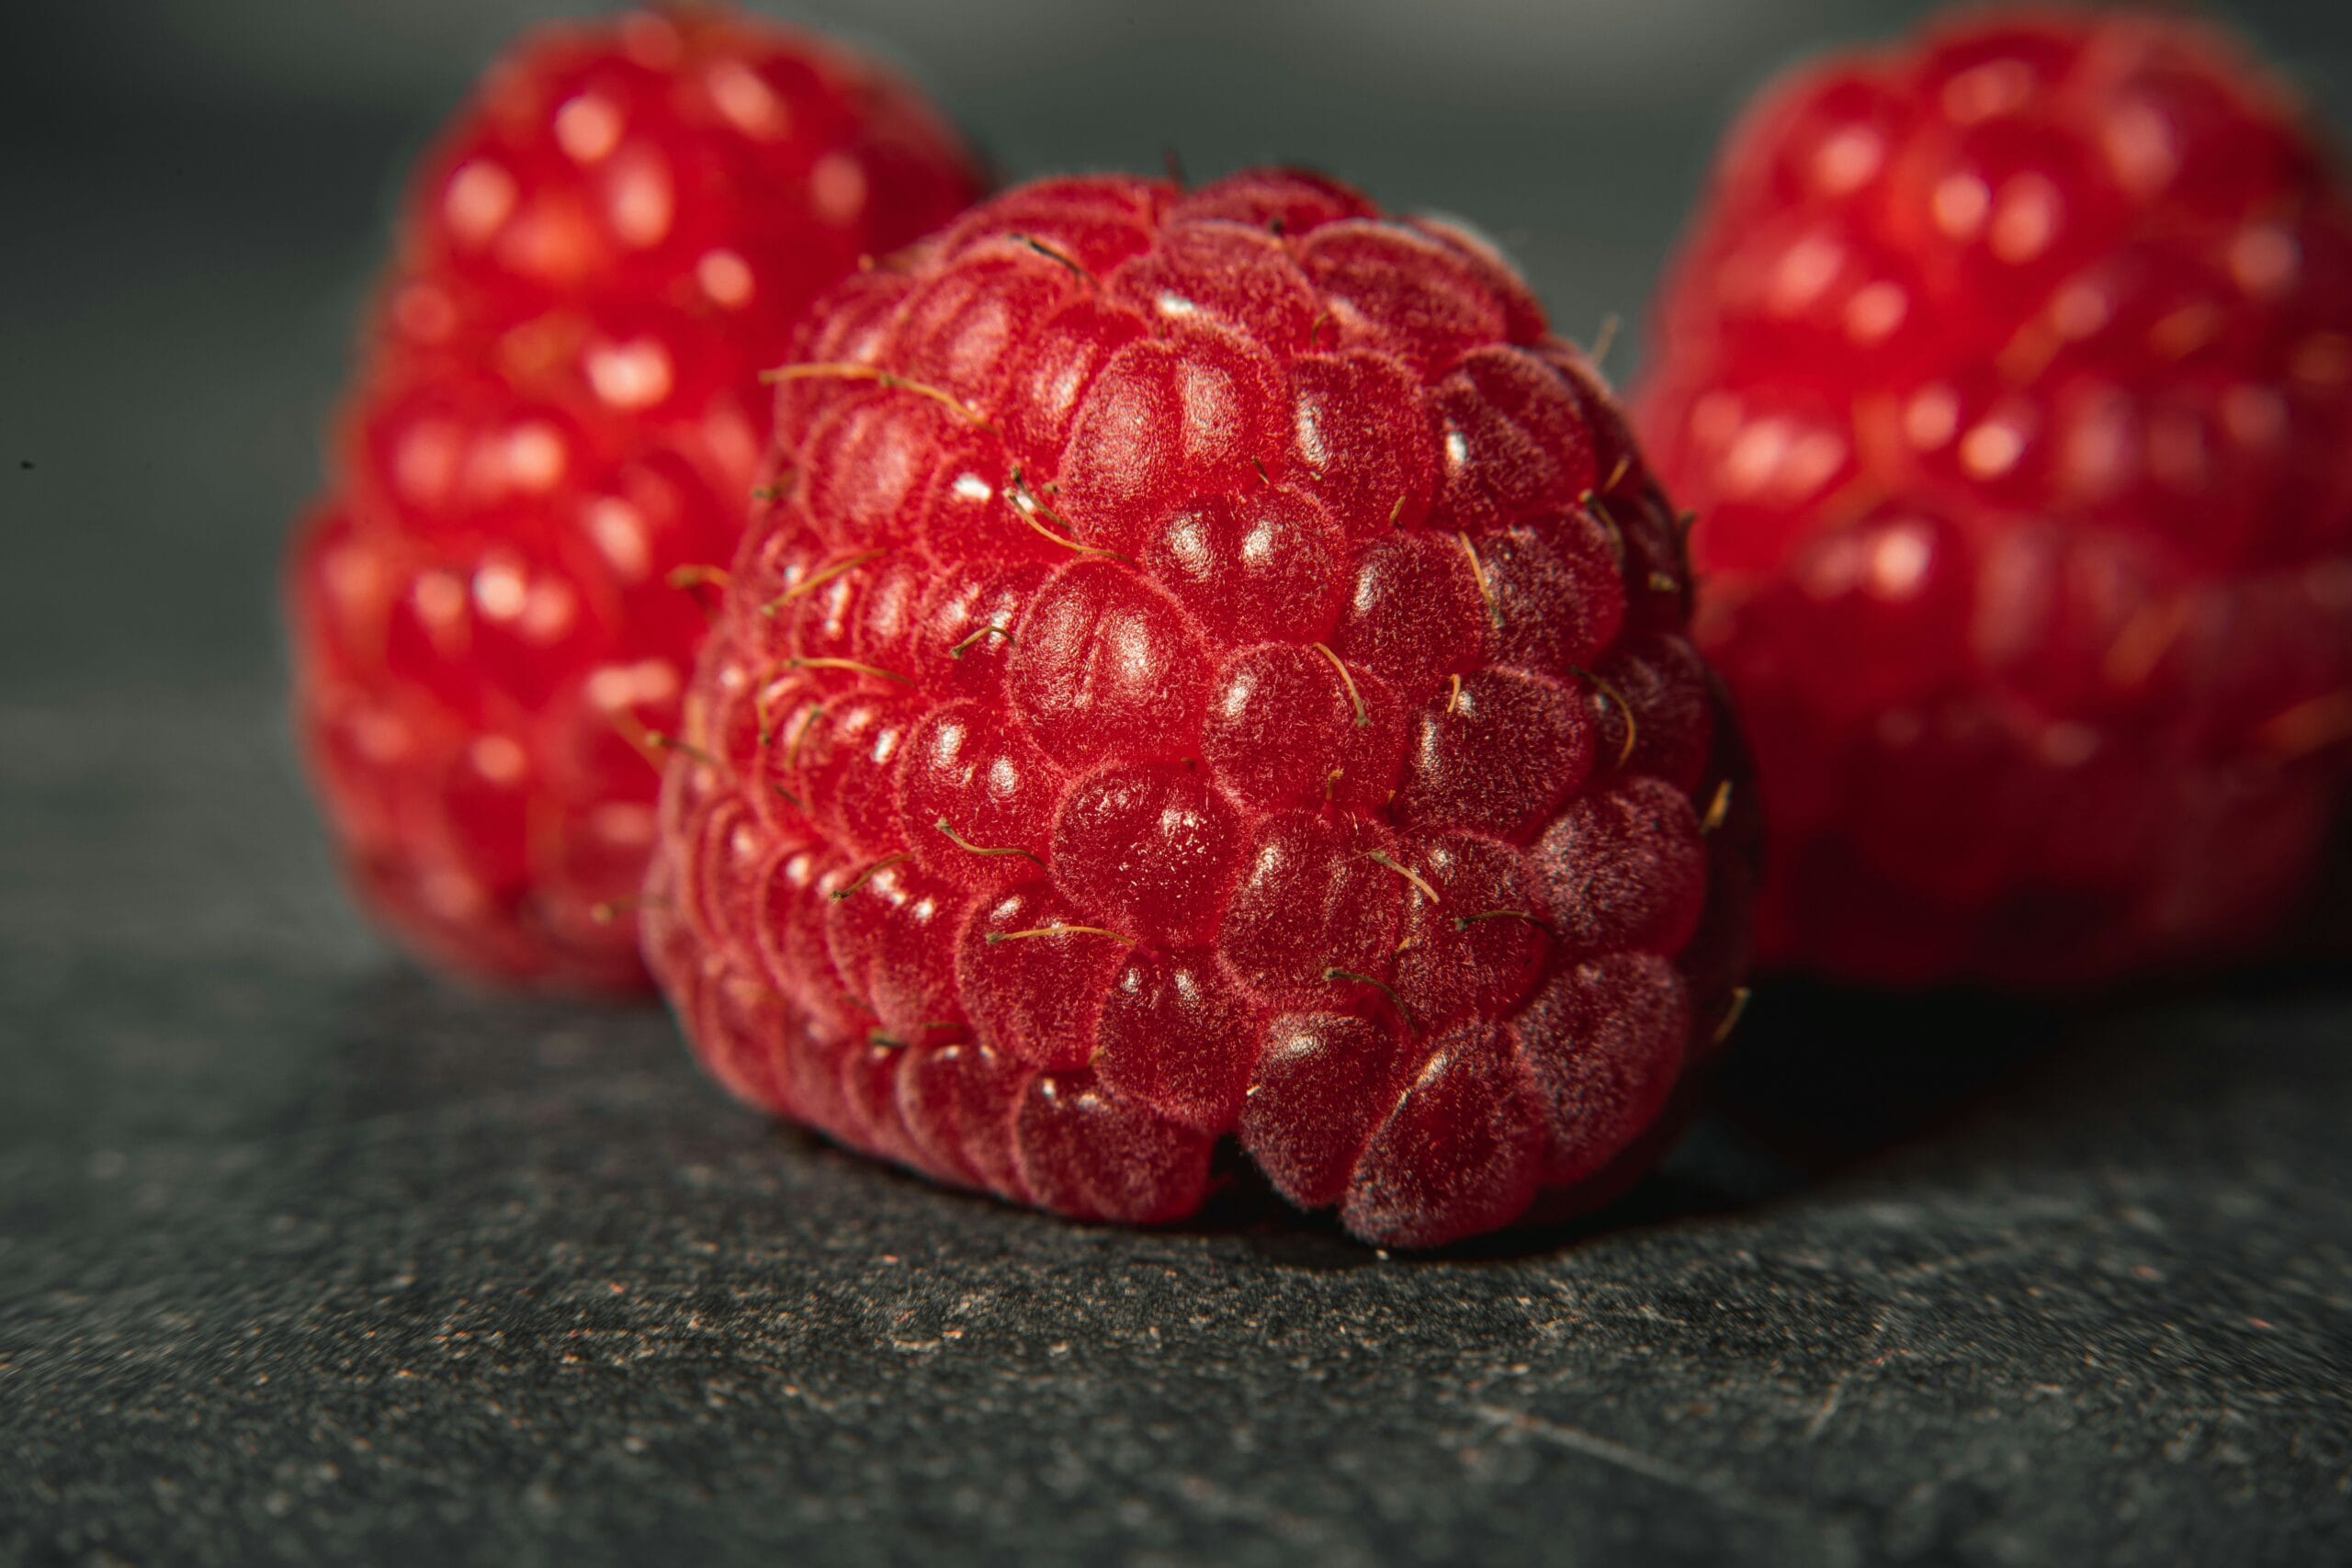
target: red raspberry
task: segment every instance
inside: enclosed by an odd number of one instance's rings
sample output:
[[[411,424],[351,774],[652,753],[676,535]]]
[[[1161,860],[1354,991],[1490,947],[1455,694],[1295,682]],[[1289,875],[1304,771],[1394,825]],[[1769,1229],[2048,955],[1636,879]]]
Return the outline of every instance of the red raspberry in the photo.
[[[960,209],[977,189],[967,158],[912,91],[813,38],[701,8],[536,34],[495,69],[419,178],[335,457],[334,492],[294,542],[290,568],[298,728],[356,882],[400,932],[436,960],[498,978],[612,986],[644,984],[632,919],[610,916],[638,888],[652,835],[657,772],[639,755],[669,729],[706,615],[670,578],[674,569],[731,553],[765,443],[758,371],[781,358],[808,300],[870,253],[896,248]]]
[[[754,525],[689,696],[646,900],[648,956],[709,1067],[742,1098],[940,1179],[1075,1215],[1164,1222],[1199,1205],[1216,1141],[1232,1135],[1284,1194],[1379,1242],[1428,1246],[1589,1200],[1730,1016],[1747,909],[1725,732],[1688,624],[1680,542],[1608,393],[1497,255],[1443,224],[1385,220],[1353,190],[1300,173],[1252,173],[1190,193],[1125,176],[1044,181],[986,204],[895,265],[852,279],[813,327],[779,403],[778,499]]]
[[[2352,208],[2285,92],[2206,28],[2166,17],[2030,13],[1951,24],[1910,47],[1818,64],[1769,96],[1736,135],[1657,317],[1660,362],[1641,398],[1641,424],[1669,485],[1700,513],[1692,548],[1708,585],[1699,639],[1726,672],[1756,748],[1773,852],[1758,924],[1762,956],[1878,980],[2079,984],[2254,942],[2292,908],[2352,764]]]

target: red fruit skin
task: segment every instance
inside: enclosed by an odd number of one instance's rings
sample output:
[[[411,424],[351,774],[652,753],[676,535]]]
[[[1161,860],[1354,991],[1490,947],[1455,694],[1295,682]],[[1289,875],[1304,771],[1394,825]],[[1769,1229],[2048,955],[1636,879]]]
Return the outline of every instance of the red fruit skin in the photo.
[[[685,703],[644,918],[649,959],[710,1070],[752,1102],[946,1180],[1083,1218],[1166,1223],[1198,1207],[1218,1141],[1232,1138],[1287,1196],[1385,1246],[1432,1247],[1563,1204],[1632,1147],[1736,1010],[1758,824],[1737,739],[1688,636],[1688,576],[1669,511],[1589,363],[1555,338],[1508,266],[1451,228],[1381,219],[1358,194],[1314,175],[1262,170],[1191,191],[1125,176],[1050,180],[1012,190],[836,296],[814,315],[778,400],[778,493],[753,524]],[[774,998],[758,1052],[744,1047],[743,992]]]
[[[631,989],[647,984],[631,909],[652,843],[660,755],[717,592],[673,585],[674,571],[731,559],[767,444],[768,394],[759,386],[813,295],[871,254],[897,248],[959,210],[978,189],[969,159],[913,92],[831,45],[713,7],[535,32],[496,66],[418,175],[331,455],[331,491],[290,544],[287,583],[297,732],[344,859],[363,899],[401,939],[437,964],[500,982]]]
[[[1871,981],[2073,987],[2245,952],[2272,934],[2302,897],[2352,764],[2352,205],[2286,92],[2207,28],[2178,18],[2111,12],[1996,15],[1951,22],[1907,45],[1815,64],[1769,94],[1729,141],[1709,199],[1661,296],[1637,423],[1668,485],[1698,513],[1691,547],[1706,589],[1696,633],[1737,697],[1766,796],[1770,873],[1758,911],[1760,959]]]

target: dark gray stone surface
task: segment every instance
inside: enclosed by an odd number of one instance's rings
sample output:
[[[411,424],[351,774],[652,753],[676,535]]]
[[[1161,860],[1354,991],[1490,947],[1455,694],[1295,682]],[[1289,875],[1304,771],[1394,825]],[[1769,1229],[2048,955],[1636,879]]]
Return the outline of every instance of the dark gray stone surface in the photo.
[[[271,579],[276,536],[313,475],[312,435],[380,223],[385,175],[464,63],[424,49],[425,86],[301,97],[270,72],[394,7],[311,8],[281,38],[254,5],[169,0],[148,32],[113,27],[108,7],[5,7],[0,58],[0,1563],[747,1562],[2311,1563],[2352,1561],[2352,986],[2319,968],[2061,1010],[1767,987],[1699,1125],[1666,1169],[1599,1223],[1434,1259],[1381,1258],[1237,1182],[1195,1226],[1148,1235],[1080,1227],[931,1190],[761,1122],[700,1080],[660,1013],[481,997],[436,985],[390,958],[342,904],[278,733]],[[1559,96],[1521,69],[1486,92],[1474,43],[1401,33],[1248,29],[1254,8],[1204,1],[1191,28],[1108,21],[1026,55],[910,29],[900,41],[1015,165],[1146,160],[1175,140],[1204,174],[1242,158],[1303,150],[1403,200],[1455,206],[1515,243],[1566,322],[1634,302],[1732,90],[1821,19],[1858,21],[1866,5],[1656,8],[1701,44],[1686,81],[1624,41]],[[2267,15],[2321,85],[2341,79],[2343,17],[2282,4]],[[475,8],[414,5],[419,36]],[[1634,86],[1595,80],[1626,58],[1650,61]]]
[[[661,1014],[461,994],[389,963],[336,908],[277,748],[267,696],[0,716],[0,1562],[720,1561],[1101,1562],[2323,1562],[2352,1554],[2352,1066],[2344,995],[2305,980],[2061,1017],[1962,1001],[1865,1004],[1783,987],[1758,998],[1747,1058],[1671,1167],[1600,1224],[1434,1260],[1384,1259],[1238,1187],[1198,1226],[1154,1235],[1081,1227],[935,1190],[761,1123],[696,1077]]]

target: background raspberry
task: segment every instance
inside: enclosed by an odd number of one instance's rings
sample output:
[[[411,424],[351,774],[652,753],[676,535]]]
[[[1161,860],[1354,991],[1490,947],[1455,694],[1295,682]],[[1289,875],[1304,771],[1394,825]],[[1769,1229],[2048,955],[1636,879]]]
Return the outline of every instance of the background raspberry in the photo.
[[[334,491],[296,540],[289,568],[298,728],[354,880],[398,932],[436,961],[503,979],[641,985],[631,900],[651,840],[658,736],[670,728],[705,611],[670,581],[673,569],[731,551],[766,435],[755,372],[779,356],[808,299],[870,253],[900,245],[962,207],[977,183],[953,137],[910,91],[830,44],[711,8],[541,31],[496,66],[419,176],[334,453]]]
[[[852,279],[817,316],[780,393],[775,496],[747,538],[689,700],[647,899],[647,953],[710,1068],[743,1097],[933,1176],[1078,1215],[1165,1221],[1199,1204],[1214,1143],[1231,1134],[1283,1193],[1377,1240],[1425,1246],[1572,1204],[1661,1112],[1689,1058],[1725,1024],[1742,957],[1747,889],[1728,731],[1685,630],[1689,588],[1677,529],[1602,387],[1492,252],[1449,226],[1381,220],[1356,192],[1311,175],[1265,172],[1193,190],[1123,177],[1046,180],[991,201],[899,261]]]
[[[1641,397],[1641,424],[1669,486],[1700,514],[1692,547],[1708,585],[1698,636],[1733,686],[1758,752],[1773,853],[1758,941],[1764,957],[1876,979],[2073,983],[2249,946],[2274,929],[2302,890],[2352,764],[2352,224],[2335,171],[2282,90],[2203,27],[2129,13],[2033,14],[1951,23],[1915,45],[1815,66],[1771,94],[1736,133],[1656,317],[1659,360]]]

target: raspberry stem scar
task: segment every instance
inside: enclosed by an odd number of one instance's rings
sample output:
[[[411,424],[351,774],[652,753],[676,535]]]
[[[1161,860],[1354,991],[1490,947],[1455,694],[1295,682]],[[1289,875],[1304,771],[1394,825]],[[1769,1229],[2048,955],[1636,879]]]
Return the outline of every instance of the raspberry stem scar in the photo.
[[[1365,858],[1396,873],[1412,884],[1434,905],[1441,902],[1438,893],[1421,875],[1378,850],[1365,852]]]
[[[1131,945],[1135,945],[1135,939],[1098,926],[1077,924],[1061,924],[1011,931],[987,933],[984,940],[991,945],[1007,941],[1072,934],[1091,934],[1102,936]]]
[[[1496,919],[1511,919],[1532,925],[1551,934],[1553,929],[1548,922],[1528,912],[1505,908],[1497,908],[1471,915],[1456,917],[1453,923],[1457,931],[1464,931],[1473,924]]]
[[[1623,530],[1600,493],[1588,488],[1578,498],[1579,503],[1606,532],[1613,552],[1622,570],[1625,548]]]
[[[1498,632],[1502,629],[1503,620],[1490,585],[1485,567],[1466,532],[1457,532],[1455,536],[1472,570],[1478,592],[1493,628]]]
[[[1110,556],[1122,559],[1129,558],[1119,552],[1083,543],[1075,537],[1075,530],[1063,519],[1045,504],[1027,485],[1019,466],[1015,465],[1012,471],[1011,481],[1001,493],[1020,519],[1042,536],[1061,547],[1079,552]],[[1041,515],[1056,525],[1048,529],[1037,520]]]
[[[651,739],[652,733],[625,707],[609,710],[607,716],[615,730],[657,773],[666,771],[667,762]]]
[[[725,772],[725,764],[704,750],[681,739],[646,726],[627,706],[608,710],[607,717],[615,728],[628,744],[658,772],[666,769],[666,760],[660,754],[665,751],[677,751],[706,766]]]
[[[888,670],[849,660],[827,657],[796,657],[786,660],[786,667],[796,669],[838,669],[868,675],[910,686],[915,683],[910,678]]]
[[[775,728],[772,700],[775,694],[775,686],[772,682],[761,691],[753,699],[756,743],[760,748],[764,749],[771,745],[775,738]]]
[[[1719,783],[1701,824],[1702,833],[1712,833],[1720,829],[1727,818],[1731,802],[1733,787],[1731,781],[1726,779]]]
[[[1588,357],[1597,371],[1606,359],[1621,329],[1621,319],[1614,311],[1604,316],[1600,323]]]
[[[1051,260],[1069,270],[1091,288],[1095,287],[1095,278],[1073,259],[1059,250],[1031,235],[1020,232],[1010,232],[1005,237],[1010,243],[1022,246]]]
[[[822,362],[786,366],[763,371],[759,380],[767,385],[804,379],[827,378],[872,381],[886,389],[909,391],[940,403],[976,427],[993,435],[995,429],[987,419],[943,389],[910,379],[876,367],[845,362]]]
[[[908,852],[900,852],[878,859],[865,868],[854,881],[843,887],[830,892],[829,897],[832,901],[838,902],[845,899],[866,885],[878,873],[890,865],[910,859]]]
[[[678,752],[705,766],[725,772],[725,764],[710,752],[676,736],[649,728],[643,731],[647,744],[656,749]]]
[[[1334,651],[1324,643],[1318,641],[1310,645],[1330,663],[1343,682],[1353,710],[1355,728],[1363,728],[1369,726],[1368,709],[1361,697],[1357,687],[1344,663]]]
[[[805,716],[792,740],[787,743],[783,766],[788,771],[797,768],[799,757],[816,723],[824,714],[825,705],[818,702],[805,710]]]
[[[625,913],[645,908],[669,908],[673,907],[669,899],[638,893],[595,902],[590,908],[591,919],[600,925],[611,924]]]
[[[705,564],[685,564],[673,569],[664,579],[668,585],[678,590],[690,590],[706,585],[714,585],[723,590],[731,583],[731,573],[724,568]]]
[[[898,1036],[892,1035],[878,1028],[868,1031],[867,1042],[870,1045],[888,1049],[904,1049],[911,1043]],[[918,1031],[953,1030],[962,1026],[951,1021],[924,1021],[912,1026]]]
[[[1373,976],[1336,966],[1329,966],[1323,969],[1321,977],[1325,982],[1346,981],[1371,986],[1385,994],[1409,1031],[1418,1032],[1416,1021],[1396,992],[1388,984]]]
[[[1013,641],[1012,634],[1001,626],[990,624],[978,629],[954,645],[948,651],[950,659],[960,660],[972,646],[983,638],[991,635],[1001,637],[1010,642]]]
[[[1740,986],[1733,991],[1729,1006],[1711,1038],[1711,1045],[1720,1045],[1730,1037],[1741,1020],[1750,998],[1751,993],[1749,987]]]
[[[1114,555],[1118,552],[1090,546],[1047,528],[1037,520],[1031,508],[1008,494],[1006,498],[1012,504],[1016,514],[1024,524],[1042,536],[1061,547],[1081,553]],[[1041,506],[1035,511],[1045,512]]]
[[[820,569],[796,583],[759,607],[762,614],[774,616],[780,608],[837,577],[888,553],[884,550],[876,549],[861,553]]]
[[[1070,540],[1075,540],[1075,529],[1040,501],[1027,484],[1024,473],[1017,462],[1011,468],[1009,484],[1005,491],[1006,498],[1019,509],[1044,515]]]
[[[1626,730],[1617,764],[1622,768],[1628,762],[1635,749],[1637,733],[1636,723],[1633,710],[1622,693],[1612,682],[1582,666],[1569,665],[1570,670],[1593,683],[1599,690],[1599,694],[1615,705],[1624,720]]]
[[[1041,858],[1026,849],[1016,846],[996,847],[983,847],[971,842],[959,834],[944,815],[934,822],[935,829],[946,837],[959,848],[976,855],[989,857],[1014,855],[1022,856],[1043,867],[1046,863]]]

